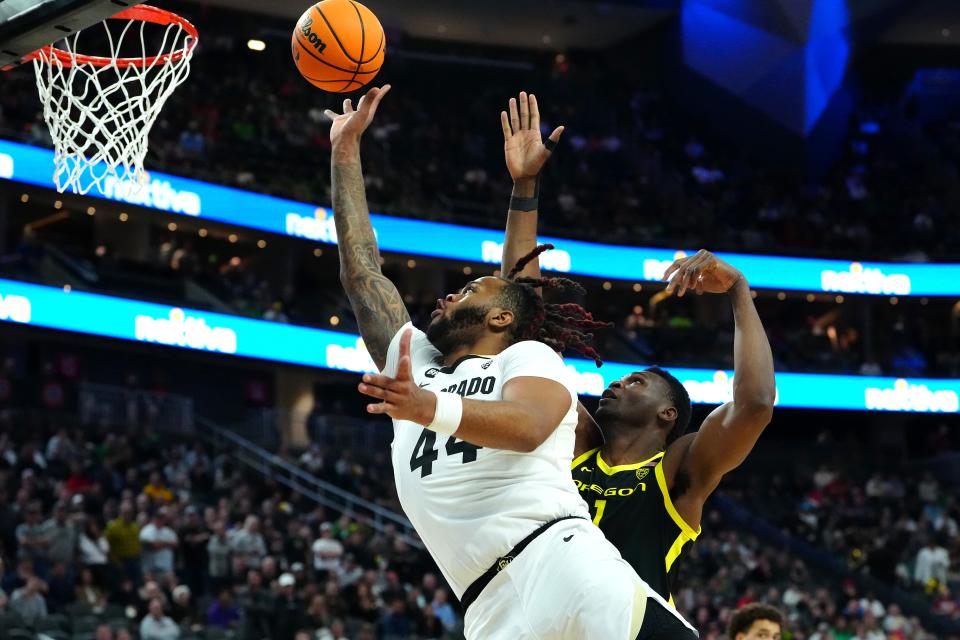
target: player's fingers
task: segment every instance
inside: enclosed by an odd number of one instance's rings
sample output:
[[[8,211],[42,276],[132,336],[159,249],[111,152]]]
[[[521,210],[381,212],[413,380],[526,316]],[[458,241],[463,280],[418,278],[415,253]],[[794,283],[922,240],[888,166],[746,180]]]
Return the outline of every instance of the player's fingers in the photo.
[[[688,270],[685,268],[680,270],[678,274],[677,282],[679,289],[677,293],[678,297],[683,297],[685,294],[688,286],[689,274]]]
[[[510,122],[512,130],[515,134],[521,130],[519,113],[518,115],[517,101],[514,97],[509,100],[509,106]]]
[[[399,359],[396,377],[394,378],[398,381],[407,381],[411,379],[412,373],[412,364],[410,355],[412,335],[412,330],[407,329],[401,337],[399,348]]]
[[[363,394],[375,398],[382,399],[387,396],[388,392],[385,388],[380,387],[363,383],[358,383],[358,391]]]
[[[666,288],[666,292],[669,294],[675,293],[679,287],[681,287],[684,281],[684,275],[682,269],[684,265],[682,263],[673,273]]]
[[[391,85],[387,84],[380,88],[371,90],[368,94],[370,98],[370,106],[371,110],[375,111],[382,100],[391,89]]]
[[[411,357],[408,355],[404,355],[399,359],[397,372],[396,383],[398,384],[411,382],[412,377],[412,370]]]
[[[683,297],[688,289],[691,288],[699,274],[699,272],[695,264],[693,259],[688,259],[679,271],[679,283],[680,289],[678,293],[678,297]]]
[[[368,413],[375,414],[386,414],[391,411],[397,408],[396,406],[390,403],[386,402],[380,402],[382,403],[368,404],[367,409]]]
[[[690,276],[697,281],[702,281],[704,275],[709,269],[710,264],[715,258],[707,252],[702,250],[695,255],[688,266],[695,272]]]
[[[685,259],[676,259],[665,271],[661,281],[667,281],[671,279],[671,275],[676,271],[677,271],[682,264]],[[668,289],[672,288],[668,284]]]
[[[381,400],[395,404],[398,404],[403,401],[404,394],[399,394],[389,389],[363,384],[365,383],[360,383],[357,388],[362,394]]]
[[[324,110],[324,115],[330,119],[331,121],[336,119],[337,118],[339,114],[329,109],[325,109],[327,110]]]
[[[687,289],[694,289],[700,283],[702,284],[704,269],[709,260],[709,255],[702,251],[695,254],[686,266],[687,270]]]
[[[529,102],[529,110],[530,120],[529,125],[531,129],[539,131],[540,127],[540,115],[537,101],[535,95],[531,93],[528,98]]]
[[[560,138],[565,130],[565,127],[561,125],[556,128],[547,138],[555,144],[559,142]]]
[[[509,122],[509,119],[506,111],[502,111],[500,115],[501,123],[502,128],[505,142],[509,141],[512,135]]]
[[[344,100],[343,105],[343,113],[349,113],[353,111],[352,100],[348,98]]]
[[[665,291],[668,295],[673,293],[677,285],[677,278],[675,275],[668,283],[665,289]]]
[[[383,387],[387,387],[394,382],[394,378],[380,374],[373,374],[367,373],[362,376],[362,381],[368,384]]]
[[[529,114],[529,105],[527,92],[521,91],[519,95],[520,129],[530,129]]]

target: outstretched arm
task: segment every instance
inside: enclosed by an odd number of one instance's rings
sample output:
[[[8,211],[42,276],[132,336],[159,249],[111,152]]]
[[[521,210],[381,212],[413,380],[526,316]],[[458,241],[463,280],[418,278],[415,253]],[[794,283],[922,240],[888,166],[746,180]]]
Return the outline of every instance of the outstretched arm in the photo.
[[[717,486],[724,475],[739,466],[754,447],[762,432],[771,420],[776,393],[773,359],[768,339],[753,302],[748,283],[739,271],[704,250],[695,255],[676,261],[667,271],[665,279],[673,275],[667,291],[672,291],[679,287],[681,297],[688,291],[720,293],[725,292],[730,297],[735,321],[733,401],[719,407],[705,419],[698,432],[680,439],[669,448],[665,460],[667,477],[675,477],[676,473],[686,473],[688,490],[676,500],[678,510],[692,512],[689,521],[699,520],[703,502]]]
[[[377,242],[369,217],[359,151],[360,137],[372,120],[380,101],[391,87],[387,85],[382,88],[374,88],[361,98],[355,111],[350,99],[345,100],[342,115],[327,109],[326,114],[333,122],[331,133],[332,150],[331,165],[334,219],[338,238],[340,262],[340,279],[353,308],[365,346],[379,369],[384,367],[388,347],[395,334],[410,319],[402,299],[394,284],[382,274]]]
[[[564,130],[563,126],[556,127],[545,144],[541,138],[538,102],[535,95],[520,91],[519,99],[510,98],[507,111],[501,111],[501,124],[504,137],[505,164],[514,183],[507,218],[501,268],[501,273],[507,276],[519,260],[537,247],[538,211],[538,186],[539,176]],[[582,404],[578,404],[578,425],[576,431],[575,456],[602,444],[602,434],[599,427]],[[538,258],[529,262],[517,275],[521,277],[541,278],[540,262]]]
[[[538,205],[536,201],[539,175],[564,130],[562,126],[556,128],[548,138],[549,145],[541,141],[539,108],[535,95],[521,92],[518,99],[510,98],[508,111],[501,111],[501,122],[504,138],[504,149],[506,164],[514,183],[507,221],[501,269],[504,275],[508,274],[517,262],[537,246]],[[539,260],[533,260],[518,274],[524,277],[540,278]]]

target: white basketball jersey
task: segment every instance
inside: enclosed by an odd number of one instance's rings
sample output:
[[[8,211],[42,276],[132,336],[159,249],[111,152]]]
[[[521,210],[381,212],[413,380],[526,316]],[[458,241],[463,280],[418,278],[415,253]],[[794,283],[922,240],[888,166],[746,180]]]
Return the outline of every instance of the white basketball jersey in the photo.
[[[443,436],[410,421],[394,421],[392,460],[400,502],[457,597],[498,559],[543,523],[567,515],[590,516],[570,476],[577,421],[577,398],[573,382],[560,357],[547,344],[531,341],[520,342],[492,357],[468,356],[445,368],[440,353],[429,341],[424,333],[408,322],[391,341],[383,373],[395,376],[401,334],[412,327],[411,358],[414,381],[427,390],[455,392],[470,400],[493,401],[502,399],[501,389],[508,380],[519,377],[538,377],[558,381],[570,391],[570,406],[561,424],[534,452],[524,453],[478,447],[453,437]]]

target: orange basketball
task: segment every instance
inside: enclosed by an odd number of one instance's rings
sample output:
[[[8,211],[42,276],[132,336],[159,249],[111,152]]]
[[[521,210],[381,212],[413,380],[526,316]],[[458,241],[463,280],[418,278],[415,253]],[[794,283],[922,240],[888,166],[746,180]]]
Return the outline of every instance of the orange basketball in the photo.
[[[359,89],[374,79],[384,61],[385,43],[385,34],[377,17],[365,6],[352,0],[324,0],[309,8],[301,17],[292,35],[292,49],[294,61],[302,75],[315,86],[330,92],[349,92]]]

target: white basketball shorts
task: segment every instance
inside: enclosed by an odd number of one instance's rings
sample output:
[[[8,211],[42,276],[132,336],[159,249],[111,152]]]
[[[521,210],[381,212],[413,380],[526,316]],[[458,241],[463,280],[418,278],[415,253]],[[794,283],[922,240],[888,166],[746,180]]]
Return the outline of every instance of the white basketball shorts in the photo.
[[[654,594],[595,525],[584,519],[568,519],[553,525],[533,541],[503,570],[498,573],[467,610],[465,620],[466,640],[635,640],[641,626],[648,597]]]

